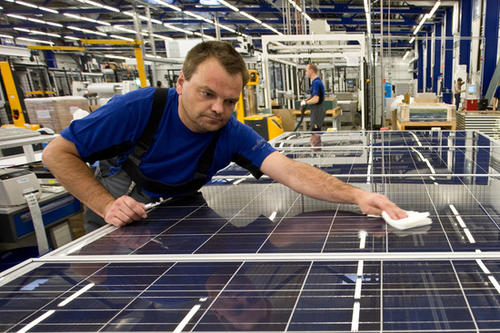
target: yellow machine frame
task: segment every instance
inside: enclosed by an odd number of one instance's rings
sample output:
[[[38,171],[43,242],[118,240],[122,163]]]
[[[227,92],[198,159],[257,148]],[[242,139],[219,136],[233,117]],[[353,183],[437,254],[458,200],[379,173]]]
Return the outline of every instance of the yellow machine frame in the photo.
[[[0,64],[0,70],[10,108],[13,122],[14,126],[20,127],[24,127],[26,122],[17,89],[16,88],[11,68],[10,63],[3,60]]]

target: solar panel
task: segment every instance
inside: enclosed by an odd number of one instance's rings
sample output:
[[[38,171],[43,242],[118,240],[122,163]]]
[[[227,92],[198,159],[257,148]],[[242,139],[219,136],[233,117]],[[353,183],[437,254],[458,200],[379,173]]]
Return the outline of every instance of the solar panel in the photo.
[[[256,180],[235,165],[223,170],[195,196],[171,200],[153,210],[146,219],[118,229],[107,226],[49,254],[18,266],[0,275],[0,330],[12,332],[104,331],[281,332],[289,331],[304,332],[500,332],[500,203],[499,143],[477,132],[425,131],[421,132],[383,132],[323,133],[321,147],[310,147],[308,133],[286,133],[273,142],[275,147],[293,158],[309,162],[361,188],[386,195],[404,209],[430,212],[431,225],[402,231],[387,226],[381,218],[363,215],[355,205],[322,202],[299,194],[267,178]]]

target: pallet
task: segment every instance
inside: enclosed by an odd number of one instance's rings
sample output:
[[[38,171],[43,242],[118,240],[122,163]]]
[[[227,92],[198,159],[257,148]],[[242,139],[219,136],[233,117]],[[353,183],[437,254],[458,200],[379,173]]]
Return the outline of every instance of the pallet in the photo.
[[[405,121],[401,122],[398,118],[397,122],[397,126],[399,130],[406,130],[410,128],[412,129],[427,130],[438,127],[442,129],[449,130],[456,130],[456,120],[450,121]]]

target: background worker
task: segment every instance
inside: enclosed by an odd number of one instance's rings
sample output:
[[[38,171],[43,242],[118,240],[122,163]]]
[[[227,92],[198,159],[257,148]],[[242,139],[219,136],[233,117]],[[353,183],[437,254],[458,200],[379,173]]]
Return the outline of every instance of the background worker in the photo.
[[[251,171],[257,178],[264,174],[302,194],[324,201],[358,204],[363,213],[379,215],[385,210],[394,219],[402,219],[408,215],[384,195],[371,193],[347,184],[315,167],[290,159],[277,151],[249,127],[237,121],[232,114],[241,92],[248,79],[248,71],[242,58],[229,43],[217,41],[202,42],[188,52],[175,88],[169,89],[162,101],[166,106],[158,108],[158,90],[152,87],[140,89],[112,99],[105,105],[83,119],[76,120],[43,150],[43,161],[65,188],[87,206],[91,211],[86,218],[86,230],[90,231],[106,223],[122,226],[147,217],[144,204],[160,197],[185,195],[196,192],[218,171],[234,161]],[[106,170],[100,170],[96,179],[85,163],[115,157]],[[144,133],[151,137],[152,143],[146,147],[141,144]],[[137,151],[142,149],[140,161],[137,163]],[[152,132],[149,126],[152,122],[157,126]],[[138,167],[126,168],[132,164]]]
[[[500,98],[500,85],[497,87],[493,96],[492,103],[492,111],[496,111],[498,108],[498,102]]]
[[[458,78],[454,86],[453,91],[455,100],[456,110],[458,111],[461,100],[461,93],[465,91],[461,88],[464,83],[461,78]]]
[[[321,131],[326,111],[324,105],[325,89],[323,84],[318,74],[318,69],[316,65],[312,63],[306,65],[305,72],[307,76],[311,81],[311,85],[310,90],[311,97],[306,99],[301,102],[301,106],[308,105],[310,106],[311,114],[311,131]]]

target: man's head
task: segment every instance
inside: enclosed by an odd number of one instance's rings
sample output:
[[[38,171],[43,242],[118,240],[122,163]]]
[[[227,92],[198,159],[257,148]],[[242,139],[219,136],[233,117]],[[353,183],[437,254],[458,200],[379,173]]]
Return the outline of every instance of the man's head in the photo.
[[[235,74],[240,73],[243,79],[243,83],[242,88],[248,82],[249,78],[248,70],[242,57],[229,43],[218,41],[209,41],[198,44],[189,51],[185,59],[182,70],[186,80],[190,80],[199,65],[206,60],[210,58],[214,58],[217,59],[224,69],[230,74]]]
[[[462,84],[463,82],[464,81],[460,78],[458,78],[457,81],[458,84]]]
[[[317,73],[318,69],[316,65],[312,63],[310,63],[306,65],[306,75],[310,78],[311,78],[317,75]]]
[[[224,126],[229,120],[241,93],[243,87],[248,80],[248,71],[242,57],[236,52],[232,46],[224,42],[216,41],[202,42],[189,51],[178,79],[176,88],[179,95],[179,116],[184,125],[194,132],[200,133],[216,131]]]

